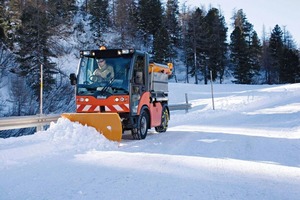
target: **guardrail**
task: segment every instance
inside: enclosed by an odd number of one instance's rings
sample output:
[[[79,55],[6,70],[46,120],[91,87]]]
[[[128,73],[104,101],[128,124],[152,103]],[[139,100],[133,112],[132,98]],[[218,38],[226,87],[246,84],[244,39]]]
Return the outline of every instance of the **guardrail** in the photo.
[[[32,115],[30,116],[22,116],[10,117],[6,117],[0,118],[0,130],[7,130],[24,128],[37,127],[37,129],[41,130],[43,126],[48,125],[52,122],[56,122],[60,116],[61,115]]]
[[[191,106],[191,105],[188,101],[188,96],[186,92],[185,94],[185,100],[186,102],[182,104],[179,104],[169,105],[169,109],[172,111],[173,110],[186,110],[187,113],[189,108],[190,110]]]
[[[55,115],[36,115],[26,116],[6,117],[0,118],[0,131],[5,130],[17,129],[24,128],[36,127],[38,131],[43,129],[43,126],[48,125],[52,122],[56,122],[60,116],[59,114]],[[176,110],[184,110],[189,111],[187,110],[191,108],[191,104],[187,103],[183,104],[181,104],[169,105],[169,108],[171,111]]]
[[[191,104],[184,103],[184,104],[169,105],[169,107],[170,111],[179,110],[184,110],[188,111],[191,107]]]

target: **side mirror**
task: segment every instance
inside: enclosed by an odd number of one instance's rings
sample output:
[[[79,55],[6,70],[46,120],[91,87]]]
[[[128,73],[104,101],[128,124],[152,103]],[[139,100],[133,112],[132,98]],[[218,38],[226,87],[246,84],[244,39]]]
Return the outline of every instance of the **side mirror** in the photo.
[[[76,85],[77,81],[77,78],[75,73],[71,73],[69,79],[70,77],[70,81],[71,85]]]

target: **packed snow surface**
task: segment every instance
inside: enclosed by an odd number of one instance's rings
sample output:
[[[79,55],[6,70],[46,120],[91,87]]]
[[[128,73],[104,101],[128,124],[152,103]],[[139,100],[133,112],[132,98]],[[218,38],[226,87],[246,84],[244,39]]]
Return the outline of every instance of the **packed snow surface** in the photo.
[[[105,200],[117,199],[146,200],[218,199],[222,200],[259,199],[277,200],[286,199],[300,199],[300,84],[278,85],[271,86],[267,85],[254,86],[226,84],[213,86],[214,101],[212,101],[211,85],[202,85],[171,83],[169,87],[170,104],[185,103],[185,92],[192,107],[188,112],[183,110],[171,111],[171,118],[167,132],[158,134],[151,128],[145,140],[132,140],[130,134],[125,134],[121,143],[108,141],[93,128],[70,122],[66,119],[60,119],[54,123],[45,131],[38,132],[33,135],[16,138],[0,139],[0,199],[7,200],[25,199],[32,200],[100,199]]]

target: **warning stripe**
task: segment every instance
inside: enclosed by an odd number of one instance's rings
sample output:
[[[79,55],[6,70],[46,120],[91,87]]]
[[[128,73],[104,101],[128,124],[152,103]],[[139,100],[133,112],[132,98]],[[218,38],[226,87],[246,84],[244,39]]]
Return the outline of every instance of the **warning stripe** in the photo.
[[[90,110],[91,106],[92,105],[86,105],[83,109],[82,111],[86,112]]]
[[[129,104],[120,104],[118,105],[113,105],[105,106],[105,111],[114,112],[118,112],[122,111],[129,112]]]
[[[129,104],[116,104],[118,105],[113,105],[105,106],[105,111],[112,112],[129,112]],[[77,105],[77,111],[80,112],[100,112],[100,106],[92,105]]]
[[[120,105],[124,111],[128,111],[129,113],[129,104],[122,104]]]

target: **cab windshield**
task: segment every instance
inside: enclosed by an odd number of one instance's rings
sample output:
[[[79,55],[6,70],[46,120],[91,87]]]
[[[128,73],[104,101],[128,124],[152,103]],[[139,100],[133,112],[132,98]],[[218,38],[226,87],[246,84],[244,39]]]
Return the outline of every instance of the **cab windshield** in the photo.
[[[78,83],[77,92],[78,95],[92,95],[96,97],[100,96],[106,96],[114,94],[129,94],[128,81],[128,72],[130,68],[130,64],[131,58],[118,57],[114,58],[103,58],[97,59],[94,57],[82,57],[80,61],[77,79]]]

